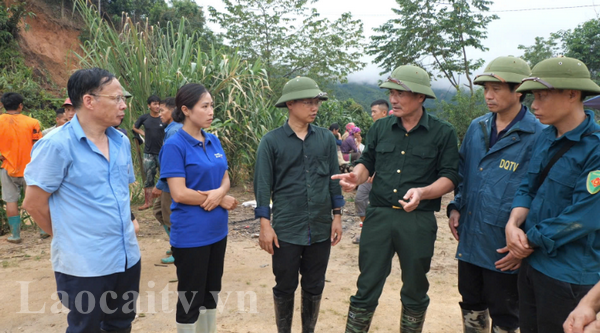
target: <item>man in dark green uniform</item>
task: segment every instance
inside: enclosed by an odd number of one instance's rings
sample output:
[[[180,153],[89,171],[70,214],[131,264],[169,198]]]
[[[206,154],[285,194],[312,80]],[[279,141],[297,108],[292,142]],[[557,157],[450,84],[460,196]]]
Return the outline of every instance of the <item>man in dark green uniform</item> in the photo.
[[[273,288],[276,322],[279,333],[291,333],[295,291],[298,285],[298,273],[302,274],[302,303],[301,312],[303,333],[313,333],[316,325],[331,246],[336,245],[342,237],[341,208],[345,204],[338,180],[330,180],[331,176],[339,173],[336,140],[328,129],[310,125],[315,120],[320,104],[328,98],[311,78],[298,77],[285,84],[283,94],[275,106],[289,109],[289,119],[283,126],[266,134],[259,144],[255,169],[254,188],[257,205],[255,215],[261,222],[259,241],[261,248],[272,255],[272,265],[277,285]],[[271,220],[270,199],[273,199],[273,219]]]
[[[346,331],[351,333],[368,331],[376,307],[386,279],[391,271],[391,260],[396,252],[399,256],[402,273],[403,286],[401,292],[402,309],[401,332],[421,332],[429,299],[427,292],[429,285],[426,275],[429,270],[436,237],[437,225],[433,211],[439,211],[442,195],[453,190],[459,181],[458,170],[459,159],[456,133],[451,125],[427,113],[422,105],[426,98],[435,98],[428,74],[419,67],[407,65],[398,67],[380,87],[390,90],[390,99],[395,117],[387,117],[374,123],[368,134],[366,147],[353,172],[332,177],[339,180],[344,191],[352,191],[374,174],[373,186],[360,240],[359,261],[360,275],[357,282],[358,292],[351,298]]]

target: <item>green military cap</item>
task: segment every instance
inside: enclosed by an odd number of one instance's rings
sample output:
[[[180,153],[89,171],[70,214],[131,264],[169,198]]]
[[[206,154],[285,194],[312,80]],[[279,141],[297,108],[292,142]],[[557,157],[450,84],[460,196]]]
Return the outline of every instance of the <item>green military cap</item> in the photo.
[[[528,64],[521,58],[510,56],[501,56],[490,62],[482,74],[476,76],[474,82],[475,84],[482,85],[486,82],[492,82],[513,83],[520,84],[522,80],[531,75],[531,70]]]
[[[329,98],[325,92],[322,92],[315,81],[307,77],[297,77],[287,82],[284,86],[282,95],[277,102],[275,106],[281,108],[286,107],[286,102],[291,101],[305,99],[319,98],[321,100],[326,100]]]
[[[558,57],[556,58],[546,59],[535,65],[530,76],[524,79],[517,91],[527,93],[533,90],[561,89],[576,90],[582,91],[587,96],[600,94],[600,86],[591,80],[590,72],[585,64],[579,60],[567,57]]]
[[[124,88],[122,88],[123,94],[123,95],[125,98],[129,98],[132,97],[131,93],[130,93]]]
[[[436,97],[431,87],[429,76],[426,71],[419,67],[411,65],[404,65],[395,69],[387,80],[380,85],[380,88],[390,89],[410,92],[424,94],[427,98],[431,98],[435,99]]]

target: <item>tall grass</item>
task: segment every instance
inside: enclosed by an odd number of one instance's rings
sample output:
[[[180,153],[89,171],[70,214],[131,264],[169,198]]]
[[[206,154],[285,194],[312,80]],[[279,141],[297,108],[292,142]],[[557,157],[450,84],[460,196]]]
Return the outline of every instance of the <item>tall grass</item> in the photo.
[[[250,63],[242,59],[236,52],[217,49],[200,50],[201,42],[195,34],[189,35],[185,33],[186,20],[182,18],[180,22],[174,24],[170,22],[165,30],[145,23],[134,24],[126,15],[122,19],[121,30],[117,31],[106,22],[100,19],[94,7],[88,5],[82,0],[77,0],[75,6],[85,22],[90,33],[90,37],[82,46],[82,54],[78,55],[83,68],[98,67],[105,68],[116,75],[124,87],[134,96],[129,103],[129,110],[122,127],[130,130],[136,119],[147,110],[146,98],[154,93],[162,98],[175,95],[179,87],[187,83],[200,83],[207,87],[215,102],[215,119],[210,130],[220,138],[228,158],[231,178],[234,183],[240,183],[248,181],[252,175],[256,149],[261,137],[268,131],[284,123],[286,114],[280,110],[273,107],[266,97],[269,86],[265,69],[260,61]]]

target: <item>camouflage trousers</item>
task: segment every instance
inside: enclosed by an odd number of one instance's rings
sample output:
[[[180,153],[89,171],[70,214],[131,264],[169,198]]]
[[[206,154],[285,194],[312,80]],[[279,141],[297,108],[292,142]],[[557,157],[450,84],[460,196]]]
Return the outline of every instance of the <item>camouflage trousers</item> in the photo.
[[[159,159],[158,155],[143,153],[143,167],[146,177],[146,181],[143,188],[153,188],[155,185],[155,179],[159,169]]]

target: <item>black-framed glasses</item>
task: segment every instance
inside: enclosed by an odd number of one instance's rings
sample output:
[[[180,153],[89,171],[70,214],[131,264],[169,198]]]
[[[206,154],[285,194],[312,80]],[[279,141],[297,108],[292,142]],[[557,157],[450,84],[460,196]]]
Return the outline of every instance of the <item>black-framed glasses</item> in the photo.
[[[522,81],[522,83],[528,81],[532,81],[537,82],[541,84],[550,89],[554,89],[554,87],[549,83],[543,80],[538,77],[527,77],[529,78],[524,78]]]
[[[413,91],[405,84],[401,81],[390,76],[390,77],[387,78],[387,81],[397,84],[403,87],[406,91],[411,92]]]
[[[475,78],[475,80],[480,77],[487,76],[489,76],[497,79],[501,82],[503,83],[507,83],[505,82],[507,81],[498,75],[494,73],[482,73],[484,74],[477,75]]]

